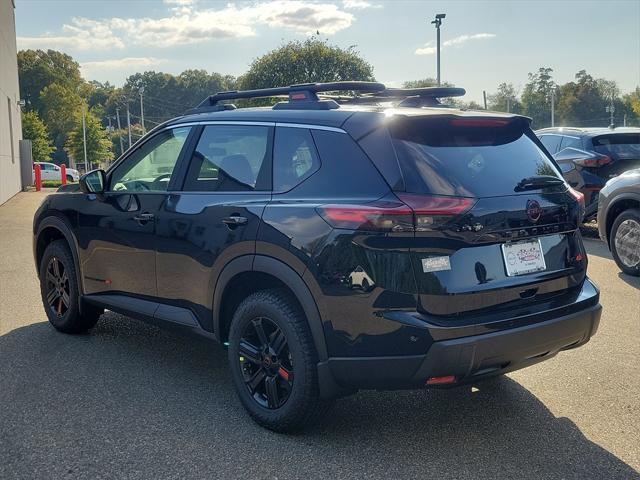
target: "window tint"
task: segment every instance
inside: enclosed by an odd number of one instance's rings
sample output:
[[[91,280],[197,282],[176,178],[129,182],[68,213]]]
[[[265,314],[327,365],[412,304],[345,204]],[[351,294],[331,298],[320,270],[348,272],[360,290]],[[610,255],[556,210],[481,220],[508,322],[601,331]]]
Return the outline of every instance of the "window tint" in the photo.
[[[111,176],[110,184],[113,191],[166,191],[177,161],[191,127],[183,127],[161,132],[154,136],[128,157],[116,168]]]
[[[549,153],[553,154],[557,152],[559,148],[562,137],[558,135],[543,135],[539,137],[541,143],[548,149]]]
[[[310,133],[307,129],[284,127],[278,127],[275,134],[274,149],[273,190],[277,192],[284,192],[290,190],[319,169],[320,163],[313,139]]]
[[[599,153],[610,156],[615,160],[622,159],[632,159],[636,160],[640,158],[640,134],[630,133],[614,134],[600,136],[593,139],[594,150]]]
[[[523,130],[522,126],[516,124],[496,128],[492,126],[450,127],[447,121],[427,119],[409,119],[397,120],[390,125],[390,129],[408,192],[477,197],[511,195],[519,181],[526,177],[538,175],[552,175],[562,178],[556,167],[536,144]]]
[[[205,127],[199,140],[191,160],[183,190],[192,191],[254,191],[260,175],[267,175],[268,162],[264,162],[268,155],[269,127],[263,126],[229,125],[211,125]]]
[[[577,137],[567,136],[563,136],[561,145],[560,149],[570,148],[581,149],[583,148],[581,138]]]

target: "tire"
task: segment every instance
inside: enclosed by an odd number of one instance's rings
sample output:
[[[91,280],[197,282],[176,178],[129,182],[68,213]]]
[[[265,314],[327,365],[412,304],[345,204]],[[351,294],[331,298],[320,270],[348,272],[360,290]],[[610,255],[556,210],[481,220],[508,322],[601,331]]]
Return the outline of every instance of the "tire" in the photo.
[[[307,321],[303,313],[285,290],[272,289],[257,292],[247,297],[236,310],[230,327],[228,356],[236,390],[242,404],[254,420],[263,427],[281,433],[291,433],[301,430],[317,421],[328,409],[330,402],[320,399],[317,369],[317,355]],[[265,349],[272,353],[276,352],[277,359],[266,361]],[[265,378],[252,389],[250,379]],[[260,342],[257,324],[261,326],[265,342]],[[280,333],[284,336],[285,344],[280,341]],[[275,390],[275,395],[267,394]],[[267,381],[271,387],[267,390]],[[281,375],[281,368],[286,374]]]
[[[365,279],[367,278],[363,279],[361,283],[361,287],[363,291],[368,292],[370,288],[370,285],[367,279]]]
[[[65,240],[57,240],[47,245],[40,264],[40,281],[41,295],[44,308],[50,323],[59,331],[72,334],[83,333],[95,326],[104,309],[89,305],[83,304],[81,315],[79,302],[80,298],[77,278],[72,254]]]
[[[626,209],[615,219],[611,229],[610,240],[610,248],[614,259],[619,268],[625,273],[634,276],[640,276],[640,209]]]
[[[74,180],[72,176],[70,175],[66,175],[66,178],[68,182],[73,182]]]

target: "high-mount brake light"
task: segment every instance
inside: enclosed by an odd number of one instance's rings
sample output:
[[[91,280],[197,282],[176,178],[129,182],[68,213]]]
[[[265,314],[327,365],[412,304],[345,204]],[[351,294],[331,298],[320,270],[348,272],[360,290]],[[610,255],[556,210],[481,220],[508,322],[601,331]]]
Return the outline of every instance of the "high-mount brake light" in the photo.
[[[475,204],[476,199],[464,197],[455,197],[408,194],[395,194],[403,202],[380,202],[375,204],[359,205],[343,204],[327,205],[317,208],[320,215],[331,225],[336,228],[372,231],[403,232],[427,230],[435,225],[467,211]]]
[[[453,127],[502,127],[508,125],[511,121],[508,119],[482,118],[457,118],[450,120],[449,124]]]

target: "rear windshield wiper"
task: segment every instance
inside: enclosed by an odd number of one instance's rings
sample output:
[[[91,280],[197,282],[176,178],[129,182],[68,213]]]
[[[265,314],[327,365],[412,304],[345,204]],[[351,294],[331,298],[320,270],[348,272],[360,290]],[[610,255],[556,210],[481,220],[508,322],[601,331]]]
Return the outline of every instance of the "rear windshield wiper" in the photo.
[[[518,183],[514,189],[515,192],[521,191],[542,188],[560,185],[564,184],[564,180],[554,176],[546,175],[541,175],[539,176],[533,176],[524,178]]]

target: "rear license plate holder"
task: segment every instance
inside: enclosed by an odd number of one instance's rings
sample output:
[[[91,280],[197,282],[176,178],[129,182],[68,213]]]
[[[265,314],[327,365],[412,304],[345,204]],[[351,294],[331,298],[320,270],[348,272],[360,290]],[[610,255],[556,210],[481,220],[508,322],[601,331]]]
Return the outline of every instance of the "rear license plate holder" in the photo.
[[[546,266],[543,249],[539,238],[516,242],[510,242],[501,245],[507,276],[511,277],[529,274],[545,270]]]

